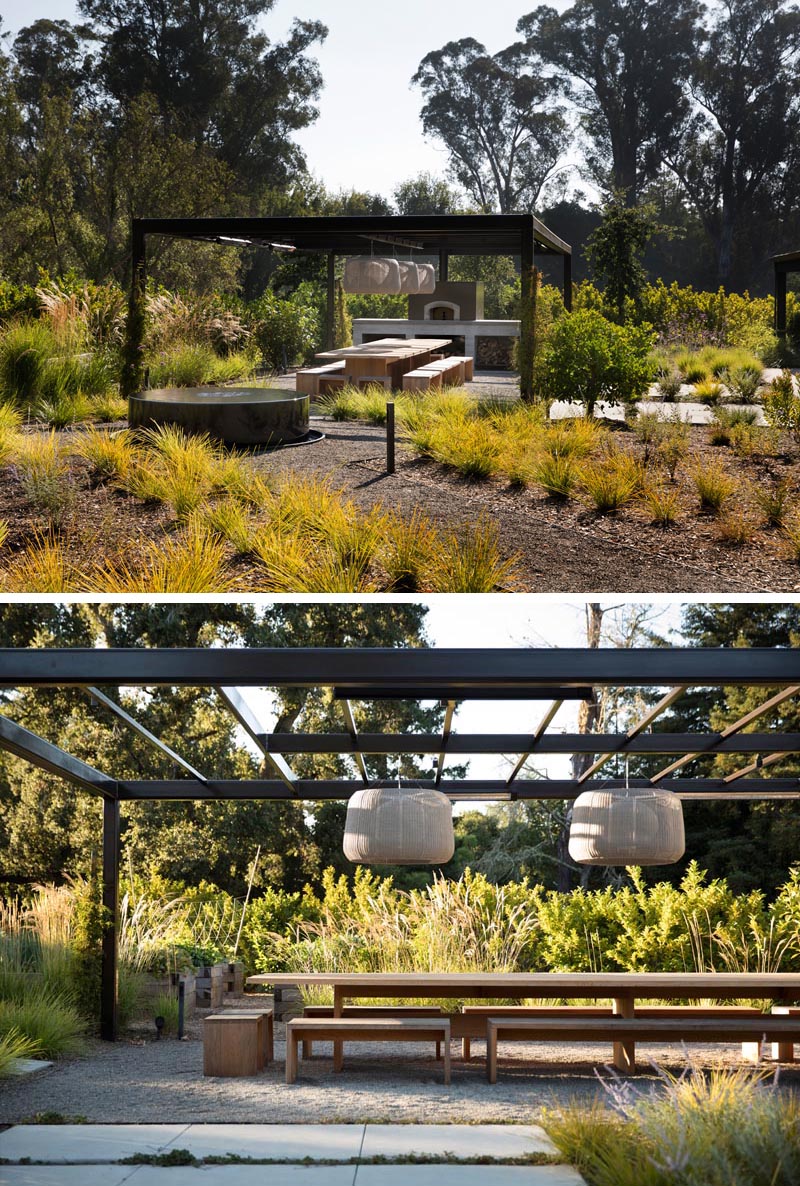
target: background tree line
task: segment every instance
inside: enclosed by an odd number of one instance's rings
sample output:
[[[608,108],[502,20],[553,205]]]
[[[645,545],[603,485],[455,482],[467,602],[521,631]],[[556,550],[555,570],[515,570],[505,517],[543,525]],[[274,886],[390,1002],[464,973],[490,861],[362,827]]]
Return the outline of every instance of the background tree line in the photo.
[[[313,53],[328,33],[321,23],[296,19],[284,41],[271,42],[256,26],[275,0],[211,0],[197,7],[182,0],[79,0],[80,22],[40,19],[4,40],[0,60],[0,270],[12,282],[34,282],[40,266],[54,276],[73,271],[90,280],[127,280],[129,223],[132,215],[375,213],[441,213],[469,209],[505,212],[534,209],[576,248],[577,280],[588,274],[583,248],[601,215],[583,191],[571,185],[576,173],[606,199],[622,193],[625,202],[651,210],[657,224],[674,230],[652,236],[645,262],[650,272],[699,287],[766,288],[768,256],[800,241],[796,178],[800,145],[800,12],[787,0],[580,0],[562,12],[544,5],[519,18],[516,43],[493,55],[468,35],[426,55],[412,79],[420,91],[422,128],[447,150],[452,184],[424,175],[400,185],[392,196],[358,192],[332,194],[313,179],[293,135],[315,119],[323,79]],[[269,253],[165,242],[153,245],[152,274],[166,285],[198,291],[243,289],[251,298],[270,285],[320,281],[319,263],[308,258],[283,264]],[[502,287],[511,266],[500,260]]]
[[[124,805],[123,862],[127,875],[156,883],[211,884],[236,895],[244,893],[249,865],[259,844],[263,850],[255,888],[299,892],[307,883],[318,889],[325,869],[353,874],[341,851],[345,804],[336,802],[313,804],[201,801],[194,803],[133,803]],[[198,645],[307,646],[426,646],[425,607],[410,605],[280,605],[261,610],[249,605],[13,605],[0,606],[0,646],[194,646]],[[11,889],[88,873],[101,844],[99,800],[5,753],[0,753],[0,883]],[[800,819],[794,801],[685,803],[686,859],[674,866],[647,871],[647,881],[668,880],[677,885],[693,859],[713,877],[726,876],[733,891],[772,890],[784,882],[800,848]],[[551,889],[621,880],[621,873],[575,868],[565,854],[566,803],[529,801],[465,811],[456,818],[456,853],[442,872],[456,878],[468,867],[500,885],[524,877]],[[180,775],[165,756],[99,709],[78,689],[38,689],[2,694],[1,712],[92,764],[121,778],[166,778]],[[134,694],[110,691],[141,722],[211,778],[257,777],[259,761],[243,743],[229,714],[210,689],[154,688]],[[800,609],[794,605],[687,605],[682,620],[683,643],[704,646],[800,646]],[[695,689],[677,701],[658,727],[681,732],[721,728],[770,696],[770,689]],[[329,691],[286,691],[275,696],[273,728],[336,731],[342,727]],[[358,727],[371,730],[436,732],[442,725],[443,710],[410,702],[377,701],[355,707]],[[639,695],[614,697],[582,723],[587,730],[625,729],[643,710]],[[300,777],[337,777],[355,772],[348,756],[322,755],[291,759]],[[623,637],[605,639],[605,645],[664,645],[641,618],[628,622]],[[791,700],[752,727],[800,729],[797,706]],[[687,773],[727,773],[737,764],[736,755],[699,757]],[[400,766],[405,777],[428,776],[434,759],[406,756]],[[428,870],[389,870],[406,889],[429,882]],[[397,765],[385,757],[371,756],[366,760],[372,776],[393,777]],[[799,761],[792,757],[763,771],[784,777],[800,771]],[[631,774],[646,773],[665,763],[657,758],[631,762]],[[454,778],[466,767],[447,766]]]

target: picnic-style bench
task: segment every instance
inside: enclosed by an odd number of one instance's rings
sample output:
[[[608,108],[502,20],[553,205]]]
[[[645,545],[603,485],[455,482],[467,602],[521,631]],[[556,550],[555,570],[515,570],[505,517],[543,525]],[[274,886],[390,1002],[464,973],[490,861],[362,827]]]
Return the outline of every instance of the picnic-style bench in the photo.
[[[207,1016],[203,1025],[203,1072],[204,1076],[227,1077],[243,1077],[255,1075],[274,1059],[274,1028],[273,1009],[233,1009]]]
[[[697,1016],[567,1017],[516,1018],[499,1016],[487,1018],[487,1079],[491,1084],[497,1081],[498,1041],[610,1041],[622,1046],[626,1042],[647,1041],[688,1043],[761,1041],[786,1042],[800,1040],[800,1018],[768,1015],[727,1017],[721,1008],[714,1017]]]
[[[337,381],[337,385],[344,382],[343,374],[345,367],[345,360],[337,360],[330,363],[316,367],[303,369],[296,372],[296,391],[300,394],[317,395],[322,393],[321,385],[333,379]]]
[[[436,1006],[344,1006],[341,1015],[347,1018],[358,1017],[415,1017],[439,1018],[443,1016],[441,1008]],[[334,1007],[329,1005],[306,1005],[303,1011],[303,1018],[334,1018]],[[302,1055],[304,1059],[312,1057],[313,1039],[307,1039],[302,1042]],[[436,1058],[441,1060],[441,1041],[436,1041]]]
[[[573,1018],[610,1018],[615,1015],[611,1006],[558,1005],[554,1006],[521,1006],[464,1005],[462,1013],[462,1056],[464,1061],[469,1061],[471,1056],[471,1041],[476,1038],[486,1038],[486,1023],[489,1018],[515,1019],[560,1017]],[[688,1005],[672,1006],[636,1006],[635,1016],[648,1018],[697,1017],[712,1019],[719,1017],[763,1017],[763,1011],[755,1007],[743,1006],[696,1006]]]
[[[440,387],[444,385],[460,385],[474,377],[474,360],[468,356],[451,356],[433,359],[428,363],[403,375],[403,390],[413,390],[424,391],[434,387]]]
[[[450,1021],[444,1017],[340,1017],[294,1018],[286,1024],[286,1083],[291,1084],[296,1081],[298,1065],[298,1048],[301,1042],[311,1041],[354,1042],[420,1042],[431,1041],[441,1045],[443,1052],[444,1081],[447,1086],[450,1082]]]

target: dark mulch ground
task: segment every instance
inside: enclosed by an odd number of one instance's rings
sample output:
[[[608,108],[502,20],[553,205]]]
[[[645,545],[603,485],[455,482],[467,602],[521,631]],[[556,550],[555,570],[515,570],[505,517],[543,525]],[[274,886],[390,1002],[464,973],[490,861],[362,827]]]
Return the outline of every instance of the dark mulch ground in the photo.
[[[704,593],[794,593],[800,590],[800,564],[788,558],[780,531],[761,529],[750,543],[737,547],[719,541],[717,519],[695,511],[696,499],[687,478],[681,484],[682,519],[677,526],[664,529],[648,524],[645,510],[632,505],[612,515],[599,515],[575,500],[560,505],[536,491],[511,488],[502,480],[471,482],[398,446],[396,474],[385,473],[385,430],[362,423],[339,423],[317,418],[313,425],[327,434],[318,444],[253,455],[252,464],[267,474],[284,472],[327,477],[364,509],[378,503],[409,513],[417,506],[439,527],[459,530],[483,518],[495,525],[503,554],[518,556],[518,592]],[[76,469],[76,499],[63,533],[83,570],[93,561],[131,554],[137,543],[159,538],[173,526],[168,509],[144,505],[107,487],[90,488],[83,468]],[[693,463],[720,460],[733,475],[753,488],[786,476],[800,488],[800,465],[796,457],[738,458],[729,450],[709,446],[707,428],[692,429]],[[32,512],[10,465],[1,471],[0,518],[8,520],[11,531],[0,558],[7,565],[43,528],[41,517]],[[242,591],[259,591],[252,567],[242,564],[236,577]],[[627,447],[638,448],[638,443],[626,438]]]

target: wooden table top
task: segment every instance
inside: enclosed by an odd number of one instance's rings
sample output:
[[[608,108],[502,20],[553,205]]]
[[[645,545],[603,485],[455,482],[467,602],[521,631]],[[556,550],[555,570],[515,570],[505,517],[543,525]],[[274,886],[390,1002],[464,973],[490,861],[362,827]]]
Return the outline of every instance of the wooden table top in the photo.
[[[491,996],[609,998],[625,995],[652,998],[775,998],[800,999],[800,973],[657,973],[641,972],[585,973],[352,973],[297,973],[262,973],[248,978],[247,984],[322,986],[337,988],[352,996],[388,995],[472,997]]]
[[[355,346],[329,350],[318,353],[315,357],[321,359],[346,359],[352,357],[401,358],[443,349],[452,345],[451,339],[421,339],[385,338]]]

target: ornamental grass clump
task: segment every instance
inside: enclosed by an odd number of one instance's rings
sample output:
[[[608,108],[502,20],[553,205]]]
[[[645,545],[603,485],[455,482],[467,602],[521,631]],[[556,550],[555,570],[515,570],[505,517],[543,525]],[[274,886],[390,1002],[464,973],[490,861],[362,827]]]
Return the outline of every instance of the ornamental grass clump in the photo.
[[[678,519],[680,514],[680,499],[677,491],[672,487],[658,483],[653,483],[645,486],[642,492],[642,500],[652,524],[664,527],[672,526]]]
[[[697,383],[694,388],[694,397],[700,402],[707,405],[716,405],[720,400],[723,394],[724,389],[722,384],[717,379],[709,378]]]
[[[114,433],[91,427],[75,439],[72,446],[73,452],[89,464],[92,482],[99,483],[115,481],[122,483],[138,457],[132,433],[125,429]]]
[[[4,465],[16,455],[19,447],[19,436],[22,423],[22,413],[10,403],[0,403],[0,466]]]
[[[14,1073],[19,1060],[33,1058],[40,1053],[38,1045],[30,1038],[23,1034],[18,1029],[12,1028],[0,1038],[0,1079]]]
[[[592,1186],[745,1186],[793,1186],[800,1178],[800,1106],[794,1094],[780,1090],[777,1075],[747,1068],[708,1071],[692,1062],[680,1076],[656,1067],[658,1084],[637,1088],[633,1081],[614,1076],[602,1079],[610,1105],[569,1103],[546,1112],[544,1127],[565,1160],[571,1162]]]
[[[699,501],[701,510],[716,514],[720,512],[724,503],[737,491],[738,487],[736,480],[729,476],[720,464],[709,463],[695,468],[692,474],[692,479]]]
[[[751,542],[758,529],[758,524],[750,513],[745,510],[738,510],[730,509],[720,516],[718,524],[718,530],[719,538],[726,544],[739,547]]]
[[[91,592],[128,593],[220,593],[230,591],[234,586],[233,578],[227,570],[227,549],[224,542],[212,534],[198,518],[192,516],[180,533],[149,542],[139,555],[102,562],[80,579],[85,589]]]
[[[762,379],[763,369],[760,363],[756,364],[749,364],[733,367],[724,373],[724,379],[725,385],[733,398],[737,401],[745,404],[753,402],[756,398]]]
[[[57,1058],[82,1052],[84,1048],[85,1023],[76,1007],[51,991],[29,990],[22,1001],[0,1001],[0,1039],[11,1034],[21,1034],[33,1043],[38,1053],[45,1058]]]
[[[81,591],[81,577],[78,569],[70,558],[65,544],[51,534],[36,538],[17,559],[12,562],[0,577],[0,589],[9,593],[57,593]]]
[[[681,420],[672,420],[665,422],[657,449],[657,459],[667,472],[670,482],[675,483],[678,468],[689,454],[691,442],[690,427],[687,423]]]
[[[540,486],[550,498],[563,501],[572,496],[579,481],[580,471],[576,462],[571,456],[555,455],[544,456],[532,469],[532,478],[535,483]]]
[[[586,500],[600,514],[612,513],[633,500],[642,489],[642,471],[634,464],[629,463],[622,457],[612,457],[599,462],[585,465],[581,471],[580,483]]]
[[[783,526],[793,489],[791,482],[787,479],[783,479],[768,485],[759,485],[754,488],[753,496],[763,515],[766,526],[771,528]]]
[[[378,556],[381,569],[386,573],[386,591],[399,592],[417,592],[425,587],[426,577],[430,570],[439,547],[439,534],[428,518],[416,506],[408,519],[393,512],[386,516],[383,541]]]
[[[429,570],[430,592],[471,593],[510,591],[517,585],[517,565],[515,557],[504,558],[499,550],[497,529],[491,524],[483,520],[474,525],[469,532],[460,537],[453,532],[442,538]]]
[[[44,517],[49,529],[59,530],[75,505],[76,491],[72,479],[67,454],[55,431],[50,432],[26,435],[20,438],[15,460],[19,471],[21,484],[26,497],[34,509]]]

